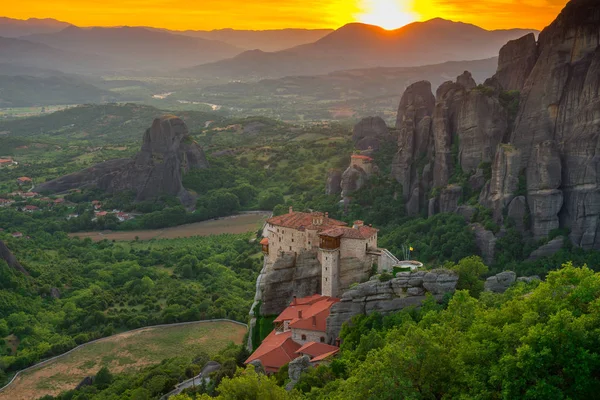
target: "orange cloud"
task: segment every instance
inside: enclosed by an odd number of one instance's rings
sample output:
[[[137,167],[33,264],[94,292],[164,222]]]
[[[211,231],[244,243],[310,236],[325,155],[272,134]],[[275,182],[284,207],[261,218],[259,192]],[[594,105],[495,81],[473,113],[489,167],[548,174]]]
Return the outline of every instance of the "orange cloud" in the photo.
[[[364,8],[366,0],[157,0],[23,0],[4,4],[1,13],[9,17],[25,19],[31,17],[50,17],[70,22],[82,26],[93,26],[146,25],[180,30],[189,29],[214,29],[228,27],[242,29],[266,29],[290,27],[318,28],[325,27],[335,28],[354,20],[361,15],[372,15]],[[472,23],[490,29],[518,27],[542,28],[551,22],[568,0],[389,0],[390,7],[398,5],[416,19],[424,20],[437,17]],[[395,22],[386,17],[385,23],[390,26]]]

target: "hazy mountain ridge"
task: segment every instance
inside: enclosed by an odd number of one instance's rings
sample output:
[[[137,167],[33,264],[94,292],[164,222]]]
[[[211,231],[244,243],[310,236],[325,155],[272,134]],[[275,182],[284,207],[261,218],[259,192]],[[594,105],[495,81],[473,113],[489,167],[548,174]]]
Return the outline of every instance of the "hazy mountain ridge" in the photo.
[[[12,37],[14,38],[22,36],[40,33],[49,33],[58,31],[72,25],[69,23],[50,18],[42,19],[34,18],[30,18],[26,20],[22,20],[4,17],[0,17],[0,37]]]
[[[58,32],[46,34],[37,34],[21,38],[29,41],[44,44],[60,50],[68,50],[81,53],[112,57],[115,61],[115,69],[126,68],[147,69],[176,69],[203,62],[209,62],[236,55],[243,50],[222,42],[136,27],[100,28],[81,28],[70,26]]]
[[[230,59],[186,69],[184,73],[198,76],[211,75],[241,79],[277,78],[292,75],[315,75],[328,73],[337,70],[376,67],[405,67],[456,61],[478,59],[495,57],[502,46],[508,41],[536,31],[519,29],[498,31],[488,31],[473,25],[450,21],[437,18],[429,21],[413,23],[391,32],[376,26],[358,23],[348,24],[315,42],[277,52],[269,53],[258,51],[249,51]]]

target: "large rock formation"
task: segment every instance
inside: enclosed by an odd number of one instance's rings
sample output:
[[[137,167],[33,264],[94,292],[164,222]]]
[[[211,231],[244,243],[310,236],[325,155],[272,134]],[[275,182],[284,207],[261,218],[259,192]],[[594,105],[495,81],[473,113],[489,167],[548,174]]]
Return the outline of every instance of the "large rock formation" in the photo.
[[[497,80],[503,90],[522,90],[525,83],[537,60],[537,45],[534,33],[531,33],[518,39],[509,41],[506,45],[501,48],[499,55],[497,71],[493,78]]]
[[[342,182],[342,171],[335,169],[333,169],[328,172],[326,184],[326,195],[335,195],[340,194],[342,190],[341,186]]]
[[[355,148],[359,150],[366,150],[370,149],[374,150],[378,150],[382,142],[390,140],[390,135],[389,130],[384,120],[380,117],[368,117],[363,119],[355,125],[352,138]]]
[[[425,298],[426,293],[430,293],[440,300],[445,294],[454,292],[458,281],[458,275],[452,271],[440,269],[431,271],[406,272],[398,273],[394,279],[384,282],[373,280],[358,285],[343,294],[340,302],[333,305],[327,321],[327,341],[332,344],[338,336],[343,323],[349,320],[356,315],[377,312],[385,314],[397,311],[407,307],[419,306]]]
[[[6,262],[9,267],[27,275],[29,275],[28,271],[22,266],[16,258],[7,247],[4,242],[0,240],[0,259]]]
[[[515,272],[509,271],[505,271],[490,277],[488,277],[484,285],[484,290],[493,292],[498,293],[503,293],[516,281],[517,277]]]
[[[352,194],[361,188],[365,185],[367,181],[369,176],[365,170],[359,166],[352,163],[344,172],[342,175],[341,186],[341,193],[343,198],[346,199],[350,198]]]
[[[155,119],[151,127],[145,132],[141,149],[133,159],[117,159],[98,164],[85,170],[64,176],[37,186],[34,190],[38,192],[62,192],[70,189],[79,188],[97,187],[110,193],[131,190],[135,192],[137,202],[157,197],[162,194],[166,194],[179,197],[183,204],[189,205],[193,204],[193,196],[182,187],[182,172],[186,173],[193,169],[208,167],[208,163],[201,147],[193,141],[184,122],[175,116],[168,115]]]

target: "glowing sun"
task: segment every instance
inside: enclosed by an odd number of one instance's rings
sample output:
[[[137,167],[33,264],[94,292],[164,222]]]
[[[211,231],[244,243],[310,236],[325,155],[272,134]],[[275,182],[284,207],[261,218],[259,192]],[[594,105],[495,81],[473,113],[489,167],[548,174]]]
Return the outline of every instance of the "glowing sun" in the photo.
[[[412,11],[410,6],[411,0],[362,0],[360,8],[364,11],[354,16],[361,22],[379,26],[385,29],[389,30],[398,28],[415,21],[419,18],[418,14]]]

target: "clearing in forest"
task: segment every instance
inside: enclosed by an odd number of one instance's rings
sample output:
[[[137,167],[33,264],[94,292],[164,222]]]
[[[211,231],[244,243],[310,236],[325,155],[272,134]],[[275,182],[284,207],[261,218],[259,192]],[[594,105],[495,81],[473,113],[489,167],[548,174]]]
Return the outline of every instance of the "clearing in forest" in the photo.
[[[94,241],[100,241],[104,239],[120,241],[131,241],[136,239],[136,237],[140,240],[163,239],[170,239],[197,236],[205,236],[223,234],[239,234],[257,230],[262,226],[271,213],[255,213],[243,214],[212,220],[160,229],[143,230],[133,231],[99,231],[71,233],[70,237],[90,238]]]
[[[104,339],[88,345],[54,361],[20,375],[7,389],[0,393],[0,400],[27,400],[34,399],[47,395],[56,395],[64,391],[73,389],[84,377],[94,375],[102,366],[107,366],[112,373],[131,372],[132,370],[159,363],[164,359],[180,356],[192,357],[201,352],[205,352],[212,356],[231,342],[241,345],[247,327],[230,322],[220,321],[218,322],[202,322],[183,325],[152,328],[147,328],[133,332],[127,332]]]

